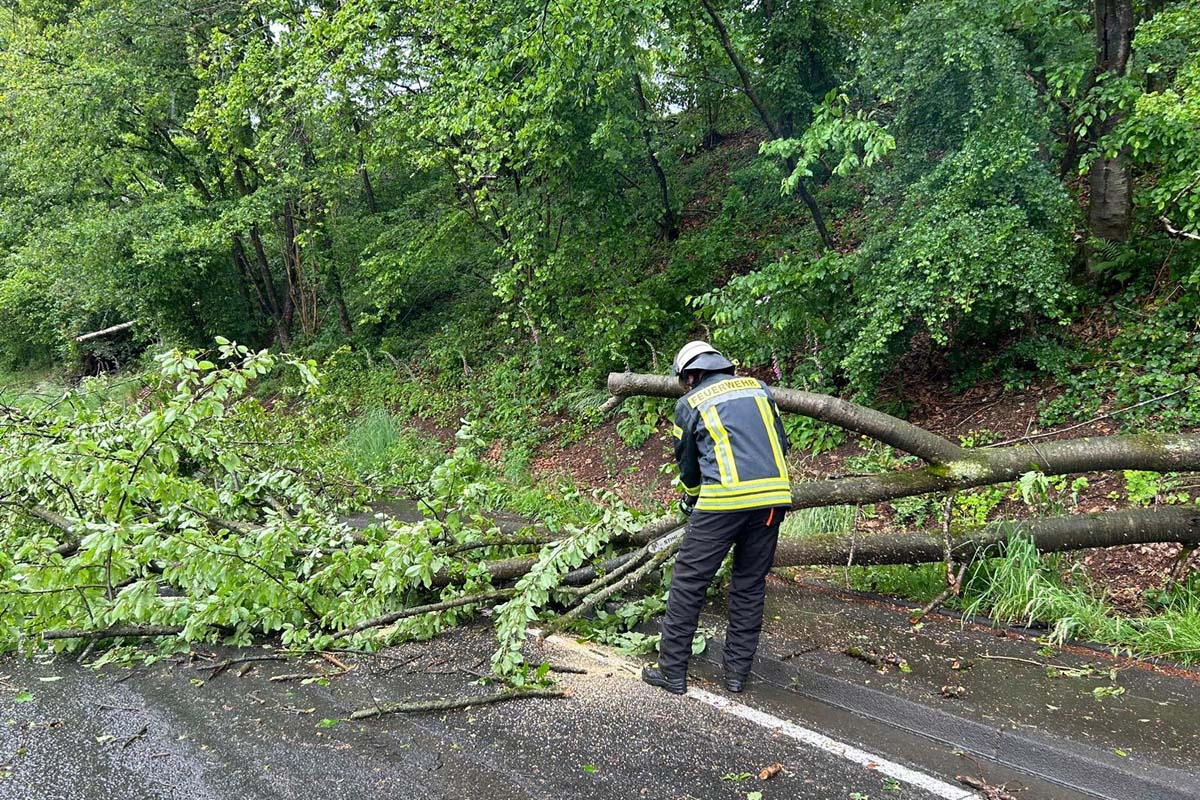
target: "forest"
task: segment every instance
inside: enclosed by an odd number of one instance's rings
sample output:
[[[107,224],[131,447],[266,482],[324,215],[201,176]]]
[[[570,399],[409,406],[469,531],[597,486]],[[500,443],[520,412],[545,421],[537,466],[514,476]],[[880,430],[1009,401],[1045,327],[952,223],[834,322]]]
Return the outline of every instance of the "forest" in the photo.
[[[664,440],[674,390],[641,374],[666,375],[673,352],[688,339],[709,339],[750,373],[800,397],[786,422],[795,464],[792,567],[825,563],[829,580],[1028,624],[1142,654],[1200,661],[1200,583],[1188,561],[1198,541],[1200,236],[1200,1],[985,0],[976,3],[873,0],[537,0],[356,0],[298,3],[276,0],[10,0],[0,12],[0,652],[156,639],[160,645],[279,637],[284,645],[319,649],[427,638],[486,609],[500,641],[492,667],[517,685],[544,679],[520,654],[527,628],[536,623],[644,652],[654,641],[638,627],[661,610],[675,495]],[[1139,574],[1135,590],[1072,555],[1038,553],[1042,534],[1067,537],[1044,551],[1139,542],[1124,566]],[[886,535],[893,556],[846,563],[846,534]],[[412,515],[348,523],[351,514],[401,499]],[[894,556],[923,535],[921,555]]]

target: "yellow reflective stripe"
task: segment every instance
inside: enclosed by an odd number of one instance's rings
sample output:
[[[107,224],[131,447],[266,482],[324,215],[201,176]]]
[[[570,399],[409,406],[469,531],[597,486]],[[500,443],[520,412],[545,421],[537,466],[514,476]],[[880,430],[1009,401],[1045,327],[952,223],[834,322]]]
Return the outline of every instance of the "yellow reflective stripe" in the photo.
[[[755,378],[737,378],[722,381],[698,392],[688,398],[689,405],[695,409],[702,403],[712,398],[728,392],[749,389],[757,389],[761,386]]]
[[[782,449],[778,437],[774,422],[774,416],[766,397],[761,396],[756,399],[770,443],[779,475],[786,476],[787,470],[784,461]]]
[[[702,491],[701,486],[692,487],[686,486],[681,484],[682,490],[690,496],[695,497],[700,495]]]
[[[676,439],[682,439],[683,431],[681,427],[677,425],[673,425],[672,432]]]
[[[728,486],[710,484],[703,487],[703,493],[707,496],[735,496],[776,491],[790,491],[790,483],[784,479],[768,479],[761,481],[750,481]]]
[[[714,442],[714,448],[717,459],[722,485],[729,485],[738,483],[738,475],[727,431],[721,422],[715,407],[711,407],[702,412],[703,417]]]
[[[728,511],[779,506],[790,506],[792,501],[790,492],[772,492],[739,498],[721,499],[712,498],[702,494],[696,506],[698,510],[707,511]]]

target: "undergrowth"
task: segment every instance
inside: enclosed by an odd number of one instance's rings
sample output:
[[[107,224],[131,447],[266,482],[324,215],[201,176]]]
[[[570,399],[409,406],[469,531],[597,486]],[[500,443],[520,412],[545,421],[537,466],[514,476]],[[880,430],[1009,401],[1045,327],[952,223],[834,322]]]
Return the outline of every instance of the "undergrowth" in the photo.
[[[1156,594],[1154,613],[1139,617],[1130,617],[1119,612],[1088,581],[1081,568],[1068,571],[1070,581],[1064,581],[1061,558],[1040,555],[1028,537],[1014,536],[1008,541],[1005,557],[981,561],[970,571],[964,587],[963,609],[968,615],[983,614],[999,621],[1028,625],[1039,623],[1047,625],[1049,641],[1059,644],[1073,638],[1108,645],[1136,656],[1169,655],[1184,663],[1200,663],[1200,576],[1193,575],[1187,583]]]

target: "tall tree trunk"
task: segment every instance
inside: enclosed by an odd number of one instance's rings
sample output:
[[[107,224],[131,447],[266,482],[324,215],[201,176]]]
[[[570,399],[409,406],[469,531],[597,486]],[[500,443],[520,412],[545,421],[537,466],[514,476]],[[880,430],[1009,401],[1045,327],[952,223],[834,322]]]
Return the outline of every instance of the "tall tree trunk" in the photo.
[[[285,274],[287,284],[282,323],[290,333],[297,311],[299,311],[302,332],[307,332],[306,319],[306,310],[304,302],[299,246],[297,239],[294,202],[289,199],[284,202],[283,213],[283,239]]]
[[[290,331],[283,326],[283,316],[281,300],[273,279],[272,272],[263,242],[259,225],[255,222],[250,225],[249,234],[257,265],[267,312],[276,330],[277,338],[286,346],[290,344]],[[233,173],[235,183],[238,193],[243,197],[249,196],[254,190],[247,181],[241,165],[235,165]],[[240,238],[237,238],[235,246],[240,246]]]
[[[310,199],[312,217],[318,224],[320,248],[323,259],[322,272],[334,305],[341,333],[347,338],[352,337],[354,332],[346,301],[339,268],[335,259],[333,239],[329,229],[327,216],[319,195],[315,191]]]
[[[701,0],[718,34],[722,46],[739,76],[743,92],[750,101],[764,125],[775,139],[786,138],[780,125],[769,112],[753,87],[749,74],[732,43],[728,30],[711,0]],[[802,181],[797,181],[796,186],[797,193],[810,211],[822,243],[827,248],[832,248],[834,244],[828,232],[821,212],[815,200]],[[786,163],[789,174],[795,169],[796,162],[789,158]]]
[[[1092,164],[1088,176],[1090,190],[1089,207],[1089,221],[1093,235],[1108,242],[1125,241],[1129,235],[1132,213],[1132,186],[1129,168],[1122,154],[1110,157],[1102,153]],[[1107,73],[1115,77],[1125,73],[1130,55],[1134,20],[1131,0],[1094,0],[1094,14],[1097,42],[1096,75]],[[1098,140],[1113,130],[1119,118],[1111,109],[1106,119],[1097,126],[1094,133]]]
[[[357,145],[358,171],[362,184],[368,210],[373,214],[378,212],[378,206],[372,182],[366,165],[364,148],[360,140]],[[356,115],[351,111],[351,120],[352,128],[356,136],[362,137],[362,126]]]
[[[644,93],[640,75],[634,74],[634,87],[641,114],[640,124],[649,162],[658,182],[662,207],[662,218],[659,224],[667,241],[675,241],[679,235],[679,221],[671,203],[667,178],[655,151],[650,123],[650,112]]]
[[[244,244],[240,235],[234,234],[232,238],[232,246],[233,260],[236,268],[242,278],[243,294],[245,294],[247,285],[253,289],[259,312],[268,319],[272,319],[272,310],[248,260]]]

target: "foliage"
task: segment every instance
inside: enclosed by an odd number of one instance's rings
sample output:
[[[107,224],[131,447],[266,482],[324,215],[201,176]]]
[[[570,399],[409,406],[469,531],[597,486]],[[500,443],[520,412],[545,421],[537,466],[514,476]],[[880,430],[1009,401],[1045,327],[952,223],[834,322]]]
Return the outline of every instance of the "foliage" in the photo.
[[[0,577],[0,650],[35,650],[46,630],[151,625],[177,626],[180,632],[163,646],[218,639],[239,645],[269,635],[292,647],[331,646],[332,634],[397,608],[468,599],[491,590],[491,577],[483,562],[529,552],[530,544],[488,543],[498,532],[482,512],[497,502],[520,508],[521,500],[486,474],[479,457],[487,445],[466,425],[452,454],[420,479],[424,518],[380,520],[358,534],[342,521],[341,511],[358,507],[370,489],[354,474],[376,476],[397,446],[413,447],[382,412],[317,434],[318,442],[291,435],[293,428],[319,430],[306,416],[325,417],[325,403],[312,362],[277,357],[222,340],[212,355],[171,350],[159,357],[161,372],[131,399],[100,382],[65,391],[54,401],[1,406],[0,512],[4,522]],[[540,550],[537,567],[518,583],[509,602],[494,614],[504,647],[497,657],[497,670],[516,679],[525,673],[518,650],[527,624],[545,609],[562,573],[600,551],[611,536],[637,528],[635,517],[615,501],[549,503],[542,493],[539,516],[564,535]],[[368,648],[399,639],[425,638],[471,617],[480,604],[466,602],[344,639],[354,646]],[[251,394],[254,384],[286,364],[296,378],[279,386],[280,410],[269,410]],[[347,460],[329,459],[327,447],[346,447],[351,442]],[[423,468],[406,461],[402,465],[416,475]]]
[[[838,155],[838,162],[829,170],[833,175],[843,177],[852,174],[858,167],[869,168],[895,148],[895,140],[885,129],[872,119],[875,113],[860,109],[851,112],[849,97],[832,89],[815,111],[813,120],[799,139],[781,139],[766,143],[760,149],[764,154],[777,156],[794,165],[791,172],[783,179],[782,190],[785,194],[793,193],[801,179],[814,177],[813,167],[828,150]]]
[[[1115,317],[1120,329],[1103,349],[1086,352],[1062,372],[1064,392],[1046,405],[1041,414],[1042,424],[1056,424],[1070,418],[1085,420],[1100,413],[1106,403],[1112,411],[1122,410],[1118,418],[1127,426],[1152,424],[1159,430],[1172,430],[1200,424],[1200,395],[1196,390],[1195,375],[1200,365],[1194,314],[1200,296],[1187,291],[1172,303],[1164,304],[1150,300],[1146,309],[1136,296],[1137,288],[1131,288],[1122,299]]]
[[[1137,85],[1123,87],[1128,113],[1105,144],[1108,151],[1127,153],[1134,162],[1155,175],[1139,195],[1139,203],[1155,217],[1165,217],[1182,231],[1200,232],[1200,114],[1200,5],[1193,0],[1169,3],[1137,28],[1133,46],[1145,90],[1139,92]],[[1198,278],[1193,270],[1187,279],[1193,283]]]
[[[917,335],[924,333],[939,347],[959,346],[1002,331],[1067,321],[1075,296],[1067,283],[1072,215],[1067,194],[1044,154],[1048,139],[1042,102],[1026,79],[1029,58],[1016,35],[995,29],[976,16],[929,4],[917,6],[868,42],[856,79],[859,109],[851,114],[849,93],[831,95],[801,139],[770,143],[768,151],[797,161],[791,179],[812,174],[810,167],[828,147],[840,153],[833,176],[856,176],[870,186],[865,237],[855,250],[825,254],[815,259],[796,253],[697,299],[722,338],[739,347],[756,346],[756,353],[810,351],[823,382],[846,381],[852,389],[870,390]]]
[[[616,432],[629,447],[639,447],[658,431],[659,423],[672,411],[673,403],[665,399],[644,397],[627,399],[622,405],[622,418],[617,422]]]

